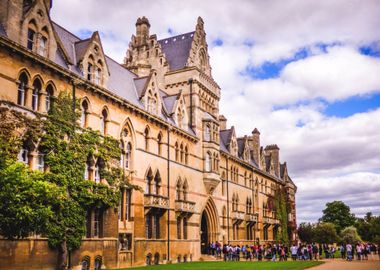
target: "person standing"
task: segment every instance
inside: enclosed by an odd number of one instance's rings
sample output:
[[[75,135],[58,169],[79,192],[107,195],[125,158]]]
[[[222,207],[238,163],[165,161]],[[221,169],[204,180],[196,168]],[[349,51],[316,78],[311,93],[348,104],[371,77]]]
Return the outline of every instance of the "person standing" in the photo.
[[[295,244],[293,244],[290,249],[293,262],[294,260],[295,262],[297,258],[298,248]]]

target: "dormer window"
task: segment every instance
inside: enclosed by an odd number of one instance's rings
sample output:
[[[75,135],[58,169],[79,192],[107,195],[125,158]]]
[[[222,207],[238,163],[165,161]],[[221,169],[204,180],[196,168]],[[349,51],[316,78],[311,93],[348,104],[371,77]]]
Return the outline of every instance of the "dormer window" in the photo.
[[[93,65],[90,63],[88,63],[87,70],[87,80],[92,81],[92,79]]]
[[[29,50],[33,50],[34,49],[35,39],[36,33],[33,29],[29,28],[28,31],[27,47]]]
[[[95,76],[94,80],[95,78],[95,83],[99,85],[100,85],[101,81],[101,70],[100,68],[96,68],[95,72]]]
[[[206,141],[210,141],[211,137],[211,130],[209,125],[207,124],[205,127],[204,136],[204,140]]]
[[[46,56],[47,39],[47,38],[43,36],[42,35],[39,41],[39,45],[38,54],[40,54],[42,56]]]

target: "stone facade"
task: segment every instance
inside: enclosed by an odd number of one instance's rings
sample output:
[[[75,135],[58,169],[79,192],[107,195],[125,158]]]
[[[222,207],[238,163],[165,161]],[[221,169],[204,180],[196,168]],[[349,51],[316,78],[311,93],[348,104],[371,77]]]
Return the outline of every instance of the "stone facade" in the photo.
[[[36,112],[46,113],[54,96],[61,91],[68,91],[81,100],[82,112],[81,125],[121,140],[123,149],[122,165],[127,173],[131,173],[133,184],[141,186],[144,192],[123,190],[119,208],[106,210],[99,218],[95,212],[89,218],[89,230],[80,248],[70,254],[70,266],[80,270],[82,266],[110,268],[144,265],[148,263],[160,263],[198,260],[208,244],[216,241],[235,244],[266,243],[274,241],[276,232],[282,229],[273,206],[273,197],[278,187],[285,187],[290,210],[288,221],[295,241],[295,197],[296,187],[288,175],[286,163],[280,163],[278,145],[260,146],[260,132],[256,129],[248,136],[237,138],[234,127],[228,128],[226,118],[219,114],[220,87],[213,79],[210,65],[203,20],[198,18],[195,31],[174,37],[161,40],[150,34],[150,22],[144,17],[136,21],[136,33],[132,38],[123,64],[119,64],[105,55],[98,32],[87,39],[82,40],[52,21],[49,14],[53,1],[46,0],[14,1],[0,0],[0,106],[9,106],[31,115]],[[0,240],[0,269],[53,269],[56,262],[56,252],[48,248],[46,240],[39,236],[17,241]],[[37,153],[29,151],[28,164],[34,169],[37,165]],[[93,162],[89,167],[88,176],[89,181],[97,180]],[[94,218],[101,223],[101,233],[93,232]]]

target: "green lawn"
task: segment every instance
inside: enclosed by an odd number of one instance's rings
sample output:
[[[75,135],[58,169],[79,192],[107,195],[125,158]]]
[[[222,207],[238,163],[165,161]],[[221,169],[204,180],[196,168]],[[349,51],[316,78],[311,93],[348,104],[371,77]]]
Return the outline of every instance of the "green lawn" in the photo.
[[[199,262],[187,263],[171,264],[151,266],[135,268],[124,268],[127,270],[139,269],[166,270],[224,270],[288,270],[300,270],[315,266],[323,263],[324,262],[308,261],[288,261],[286,262]]]

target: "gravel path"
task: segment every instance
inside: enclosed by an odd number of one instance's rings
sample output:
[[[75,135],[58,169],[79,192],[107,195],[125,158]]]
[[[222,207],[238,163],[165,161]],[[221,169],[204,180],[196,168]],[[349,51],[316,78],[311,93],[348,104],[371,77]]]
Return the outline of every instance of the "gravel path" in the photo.
[[[340,260],[342,259],[336,259],[332,260],[324,260],[326,263],[316,267],[310,268],[313,270],[380,270],[380,260],[352,261],[351,262]]]

